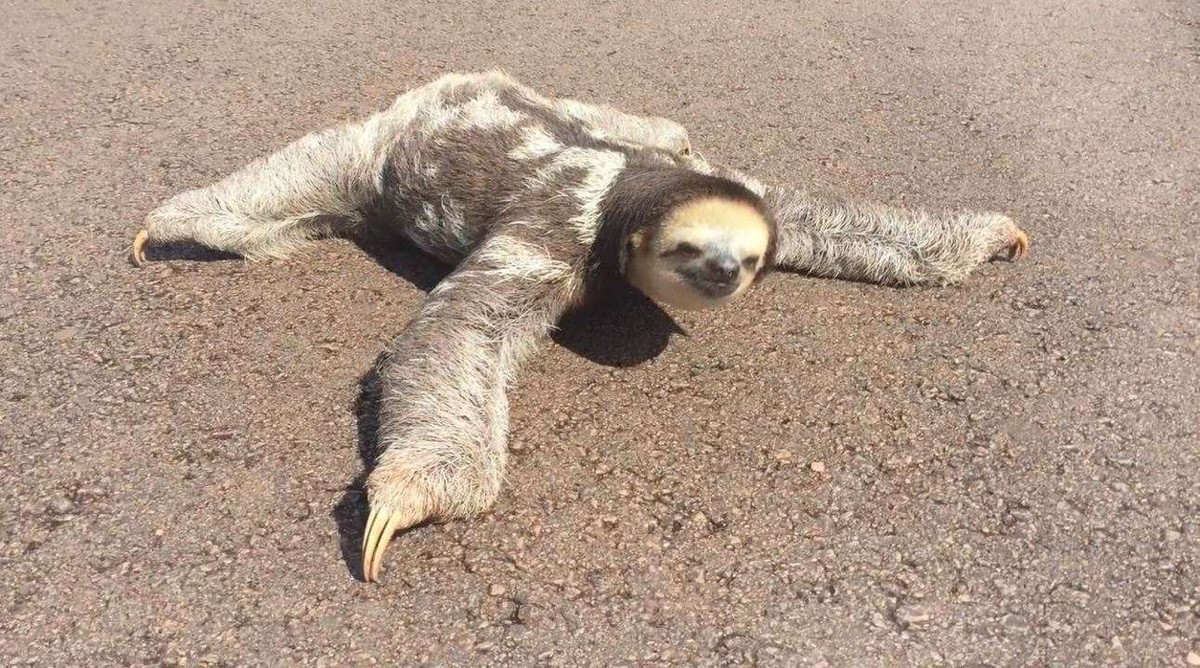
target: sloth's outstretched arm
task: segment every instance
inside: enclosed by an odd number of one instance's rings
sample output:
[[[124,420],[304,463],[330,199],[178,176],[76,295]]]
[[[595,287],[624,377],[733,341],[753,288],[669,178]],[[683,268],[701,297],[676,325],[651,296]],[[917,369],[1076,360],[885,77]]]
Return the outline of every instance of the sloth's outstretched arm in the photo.
[[[776,266],[818,275],[898,285],[949,284],[961,282],[979,265],[999,255],[1016,260],[1026,253],[1029,243],[1026,234],[1008,217],[998,213],[965,212],[940,215],[873,204],[821,198],[795,191],[767,187],[765,198],[779,225]]]
[[[994,258],[1018,259],[1026,254],[1029,244],[1028,236],[1006,215],[988,212],[964,212],[941,214],[817,196],[797,190],[765,185],[741,173],[725,171],[729,175],[762,195],[778,226],[778,237],[775,267],[816,275],[894,285],[949,284],[962,282],[977,266]]]
[[[363,540],[363,577],[369,581],[377,579],[383,552],[394,533],[429,519],[445,520],[472,516],[489,508],[497,497],[505,469],[508,415],[506,389],[520,359],[548,332],[565,308],[578,298],[582,283],[576,267],[520,237],[531,228],[526,222],[507,226],[484,242],[432,291],[420,311],[394,343],[381,367],[380,438],[381,453],[367,483],[370,512]]]

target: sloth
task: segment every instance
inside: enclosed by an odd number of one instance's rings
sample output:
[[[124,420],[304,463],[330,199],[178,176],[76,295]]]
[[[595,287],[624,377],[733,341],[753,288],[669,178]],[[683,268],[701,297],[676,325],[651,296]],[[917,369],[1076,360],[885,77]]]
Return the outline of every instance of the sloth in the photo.
[[[130,250],[133,263],[141,267],[150,244],[193,243],[253,260],[283,257],[317,237],[336,236],[379,239],[378,232],[398,236],[454,268],[433,290],[378,363],[381,392],[377,459],[366,483],[369,512],[362,543],[362,577],[377,581],[386,547],[396,533],[422,523],[472,517],[490,508],[499,495],[505,471],[508,409],[506,394],[519,364],[551,332],[564,312],[579,306],[599,287],[623,281],[667,307],[704,310],[734,300],[773,269],[898,286],[956,284],[989,259],[1017,259],[1028,251],[1028,236],[1005,214],[964,212],[939,214],[821,197],[790,188],[769,186],[736,170],[713,165],[692,149],[687,130],[672,120],[626,114],[609,107],[542,95],[501,72],[449,75],[400,95],[389,108],[360,121],[308,135],[209,186],[182,192],[149,213]]]

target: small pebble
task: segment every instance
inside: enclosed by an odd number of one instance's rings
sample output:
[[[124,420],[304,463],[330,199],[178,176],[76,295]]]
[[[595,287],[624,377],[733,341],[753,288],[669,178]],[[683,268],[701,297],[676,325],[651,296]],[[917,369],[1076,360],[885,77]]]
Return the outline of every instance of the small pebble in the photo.
[[[505,586],[501,584],[496,583],[491,585],[488,591],[490,595],[496,597],[503,596],[507,590]]]
[[[73,502],[65,496],[59,495],[51,499],[48,505],[52,511],[58,514],[64,514],[70,512],[73,507]]]
[[[823,473],[827,470],[824,462],[820,461],[815,461],[810,463],[809,468],[814,472],[819,473]]]
[[[894,618],[900,623],[906,625],[910,625],[928,621],[931,616],[923,606],[909,604],[901,606],[895,610]]]
[[[1200,666],[1200,653],[1193,651],[1189,651],[1186,657],[1186,661],[1188,665],[1193,666]]]
[[[99,486],[85,486],[78,489],[75,494],[75,498],[84,501],[106,497],[108,491],[104,488]]]

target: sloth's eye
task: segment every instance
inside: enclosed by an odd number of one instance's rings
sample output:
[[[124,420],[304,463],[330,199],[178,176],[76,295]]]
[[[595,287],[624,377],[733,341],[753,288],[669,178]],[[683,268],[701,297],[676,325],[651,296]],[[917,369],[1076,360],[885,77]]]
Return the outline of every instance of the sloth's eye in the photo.
[[[749,256],[742,261],[743,266],[748,269],[752,269],[757,266],[760,259],[759,256]]]
[[[672,249],[662,254],[663,257],[672,256],[687,258],[689,259],[699,257],[702,253],[698,247],[688,242],[682,242]]]

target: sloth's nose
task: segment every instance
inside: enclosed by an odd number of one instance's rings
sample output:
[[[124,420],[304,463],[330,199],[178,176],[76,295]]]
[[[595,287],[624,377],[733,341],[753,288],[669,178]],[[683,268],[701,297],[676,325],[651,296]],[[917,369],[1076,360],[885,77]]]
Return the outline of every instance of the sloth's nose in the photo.
[[[704,265],[703,275],[704,279],[716,283],[728,284],[734,282],[738,277],[740,266],[736,260],[730,257],[708,258]]]

